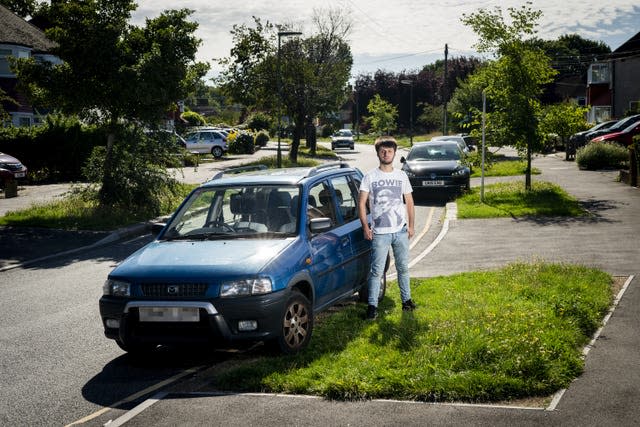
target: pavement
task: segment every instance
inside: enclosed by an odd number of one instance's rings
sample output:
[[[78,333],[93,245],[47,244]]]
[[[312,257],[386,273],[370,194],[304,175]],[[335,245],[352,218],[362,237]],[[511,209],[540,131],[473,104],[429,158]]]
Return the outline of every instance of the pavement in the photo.
[[[456,219],[454,205],[447,205],[448,214],[437,220],[439,231],[436,241],[421,253],[421,260],[411,267],[413,277],[428,277],[500,267],[510,262],[538,260],[583,264],[601,269],[616,277],[623,286],[605,323],[585,351],[585,372],[566,389],[549,398],[544,405],[488,405],[436,404],[382,400],[339,402],[308,396],[289,396],[266,394],[224,394],[207,387],[211,372],[205,369],[195,373],[180,391],[165,390],[111,421],[111,425],[174,425],[279,426],[292,423],[311,426],[340,425],[429,425],[536,426],[540,425],[575,426],[638,426],[640,418],[640,294],[637,277],[640,272],[640,244],[636,241],[640,235],[640,190],[617,182],[617,171],[580,171],[573,162],[566,162],[562,152],[554,155],[535,157],[534,166],[543,172],[532,179],[555,182],[580,201],[591,215],[579,218],[546,218]],[[186,171],[185,179],[197,179],[220,168],[217,163]],[[111,235],[87,237],[83,243],[96,244],[106,238],[118,238]],[[6,247],[2,237],[17,230],[0,230],[0,248]],[[0,215],[5,200],[0,199]],[[478,178],[471,185],[481,185]],[[1,248],[0,261],[4,258]]]

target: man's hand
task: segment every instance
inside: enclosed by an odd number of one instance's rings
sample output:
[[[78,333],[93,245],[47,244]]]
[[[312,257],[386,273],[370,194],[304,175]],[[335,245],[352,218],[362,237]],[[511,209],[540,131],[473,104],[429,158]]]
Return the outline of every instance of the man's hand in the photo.
[[[373,237],[373,233],[371,228],[367,226],[368,227],[363,227],[363,231],[364,237],[366,240],[372,241]]]

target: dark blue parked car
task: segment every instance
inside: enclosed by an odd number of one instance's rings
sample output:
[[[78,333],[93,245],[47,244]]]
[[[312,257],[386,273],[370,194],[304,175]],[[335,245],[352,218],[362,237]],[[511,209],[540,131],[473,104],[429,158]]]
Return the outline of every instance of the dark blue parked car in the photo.
[[[106,336],[114,340],[127,352],[148,352],[158,345],[190,342],[227,343],[237,341],[264,341],[286,353],[294,353],[304,348],[311,338],[315,314],[360,291],[360,300],[366,300],[366,282],[370,258],[370,242],[364,239],[357,213],[357,198],[362,172],[343,163],[308,168],[264,170],[218,176],[193,191],[182,204],[154,241],[132,255],[109,274],[100,303],[100,311]],[[387,279],[383,279],[379,299],[384,296]]]

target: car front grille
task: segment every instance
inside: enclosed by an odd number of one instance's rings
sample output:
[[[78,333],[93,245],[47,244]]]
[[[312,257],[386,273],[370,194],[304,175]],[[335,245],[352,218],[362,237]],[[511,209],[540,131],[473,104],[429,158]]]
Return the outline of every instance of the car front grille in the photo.
[[[207,288],[207,283],[181,283],[177,284],[163,283],[146,283],[141,285],[141,289],[144,296],[149,297],[179,298],[186,297],[201,297],[205,296]]]

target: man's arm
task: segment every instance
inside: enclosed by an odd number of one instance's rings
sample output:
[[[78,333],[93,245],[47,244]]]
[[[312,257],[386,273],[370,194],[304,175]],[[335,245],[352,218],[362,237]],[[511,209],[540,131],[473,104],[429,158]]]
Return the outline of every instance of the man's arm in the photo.
[[[360,191],[358,201],[358,216],[360,220],[363,230],[364,236],[366,240],[372,240],[373,234],[368,222],[367,215],[367,204],[369,196],[369,193],[364,191]]]
[[[410,239],[414,236],[414,224],[415,212],[414,201],[411,193],[405,193],[404,195],[407,212],[408,231],[408,235]]]

